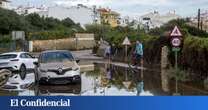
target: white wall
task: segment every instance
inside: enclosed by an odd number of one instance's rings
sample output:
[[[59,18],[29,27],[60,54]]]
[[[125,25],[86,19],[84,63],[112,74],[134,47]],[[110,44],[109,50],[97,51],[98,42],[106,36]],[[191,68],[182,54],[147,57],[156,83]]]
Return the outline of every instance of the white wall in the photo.
[[[153,28],[159,27],[165,24],[166,23],[167,23],[172,20],[180,18],[180,16],[175,14],[170,13],[164,14],[166,15],[161,15],[158,13],[151,13],[147,14],[143,16],[141,16],[139,21],[144,25],[147,23],[145,22],[149,22],[150,29]],[[149,20],[144,20],[142,19],[146,17],[151,19]]]
[[[81,26],[84,27],[84,25],[88,24],[92,24],[94,20],[94,14],[93,10],[85,7],[72,7],[68,8],[64,7],[57,6],[53,7],[50,7],[48,11],[48,17],[52,17],[62,20],[68,17],[71,19],[76,23],[80,23]]]

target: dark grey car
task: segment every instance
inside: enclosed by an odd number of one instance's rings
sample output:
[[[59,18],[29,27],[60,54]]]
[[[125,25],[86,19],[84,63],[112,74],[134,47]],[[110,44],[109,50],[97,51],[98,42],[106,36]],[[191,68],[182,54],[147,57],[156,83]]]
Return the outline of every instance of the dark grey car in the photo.
[[[36,71],[36,82],[42,83],[59,84],[78,83],[82,82],[81,81],[80,72],[80,68],[78,64],[77,64],[79,60],[75,60],[74,56],[72,55],[70,51],[64,50],[55,50],[53,51],[45,51],[41,53],[38,60],[39,61],[34,64],[37,66]]]

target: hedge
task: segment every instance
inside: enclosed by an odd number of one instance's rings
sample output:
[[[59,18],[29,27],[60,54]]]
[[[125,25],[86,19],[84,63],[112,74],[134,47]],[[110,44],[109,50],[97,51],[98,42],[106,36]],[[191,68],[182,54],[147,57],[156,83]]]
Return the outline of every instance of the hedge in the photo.
[[[47,31],[37,32],[29,33],[28,38],[26,39],[31,40],[45,40],[52,39],[50,40],[55,39],[59,39],[63,38],[72,37],[73,35],[73,31],[71,30],[67,30],[69,31]]]
[[[198,74],[195,75],[195,77],[200,77],[198,78],[203,79],[207,77],[208,77],[208,38],[202,38],[190,36],[185,38],[183,48],[182,50],[181,61],[182,59],[181,64],[183,67],[183,68],[191,71]]]

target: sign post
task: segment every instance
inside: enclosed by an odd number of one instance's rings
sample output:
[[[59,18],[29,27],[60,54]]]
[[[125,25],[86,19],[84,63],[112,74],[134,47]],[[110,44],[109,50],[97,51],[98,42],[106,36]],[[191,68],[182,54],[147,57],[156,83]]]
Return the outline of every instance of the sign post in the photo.
[[[182,40],[181,36],[182,38],[182,35],[178,27],[176,26],[175,26],[170,35],[171,38],[172,50],[175,54],[175,69],[179,68],[178,67],[178,62],[177,61],[178,57],[177,59],[178,55],[178,51],[180,51],[181,41],[182,43],[181,39]]]
[[[180,47],[182,42],[181,39],[182,41],[182,35],[178,27],[176,26],[175,26],[170,35],[171,39],[172,51],[174,52],[175,56],[175,71],[178,71],[178,52],[180,51]],[[178,80],[177,75],[175,79],[176,79],[176,94],[175,92],[176,96],[178,92],[177,93],[178,89]]]
[[[122,44],[123,45],[125,46],[125,61],[127,61],[128,53],[127,54],[128,50],[128,46],[132,44],[130,42],[128,38],[129,37],[125,37],[125,38]]]
[[[16,40],[20,40],[25,41],[25,32],[23,31],[12,31],[12,39],[14,42],[14,46],[15,46],[12,51],[16,51],[17,47],[17,45]],[[23,44],[22,43],[22,45],[23,45]]]

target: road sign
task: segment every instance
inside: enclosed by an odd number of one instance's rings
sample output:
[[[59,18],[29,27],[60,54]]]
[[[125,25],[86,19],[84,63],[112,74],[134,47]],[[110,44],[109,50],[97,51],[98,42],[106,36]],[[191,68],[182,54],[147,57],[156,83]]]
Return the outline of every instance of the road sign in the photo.
[[[129,88],[131,84],[131,81],[123,81],[123,85],[127,88]]]
[[[172,51],[180,51],[180,48],[176,48],[174,47],[173,46]]]
[[[182,42],[181,40],[182,40],[181,36],[182,38],[182,34],[177,26],[175,26],[170,35],[171,39],[171,43],[173,47],[172,50],[175,54],[175,72],[178,68],[178,53],[180,50],[180,46]],[[177,82],[177,79],[176,80]]]
[[[131,45],[130,41],[129,41],[128,37],[126,37],[123,42],[122,45]]]
[[[181,44],[181,39],[178,37],[174,37],[173,39],[172,37],[171,43],[173,47],[179,47]]]
[[[25,40],[25,32],[23,31],[12,31],[12,40]]]
[[[125,37],[124,41],[123,41],[122,45],[125,45],[125,61],[127,61],[127,60],[128,52],[127,54],[128,50],[128,45],[132,45],[131,44],[128,38],[129,37]]]
[[[181,37],[182,35],[182,34],[178,27],[176,26],[175,26],[170,35],[172,37]]]

